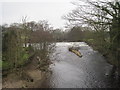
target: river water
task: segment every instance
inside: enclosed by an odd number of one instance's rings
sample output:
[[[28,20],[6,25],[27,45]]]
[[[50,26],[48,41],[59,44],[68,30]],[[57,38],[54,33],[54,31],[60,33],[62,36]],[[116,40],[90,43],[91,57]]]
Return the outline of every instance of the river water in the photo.
[[[51,56],[52,61],[53,59],[53,64],[51,64],[50,69],[51,69],[51,73],[43,83],[41,87],[44,88],[109,88],[114,87],[113,82],[111,79],[111,77],[109,75],[111,71],[112,67],[112,65],[108,64],[105,59],[99,52],[95,51],[89,46],[84,42],[60,42],[56,43],[56,48],[54,52]],[[69,51],[68,48],[72,46],[81,48],[79,50],[83,56],[81,57],[79,57],[75,54]]]

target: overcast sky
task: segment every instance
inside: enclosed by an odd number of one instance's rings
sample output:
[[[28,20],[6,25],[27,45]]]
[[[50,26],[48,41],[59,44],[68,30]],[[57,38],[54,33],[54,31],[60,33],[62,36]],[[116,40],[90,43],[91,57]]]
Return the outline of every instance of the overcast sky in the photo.
[[[70,3],[76,0],[22,0],[24,1],[16,0],[18,1],[14,0],[9,0],[11,2],[7,2],[9,1],[7,0],[1,0],[0,7],[1,8],[0,12],[0,14],[1,12],[0,17],[2,17],[2,24],[6,23],[8,24],[16,22],[19,23],[21,22],[22,16],[27,16],[27,21],[35,21],[44,20],[48,20],[49,23],[55,28],[63,28],[65,24],[66,21],[61,18],[61,17],[69,12],[74,9],[75,9],[75,6]],[[3,1],[5,2],[2,2]]]

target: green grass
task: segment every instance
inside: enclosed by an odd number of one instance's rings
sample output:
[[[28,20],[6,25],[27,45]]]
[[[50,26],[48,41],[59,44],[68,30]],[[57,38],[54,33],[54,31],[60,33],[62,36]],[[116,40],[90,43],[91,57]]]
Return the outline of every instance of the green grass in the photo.
[[[25,53],[21,56],[23,57],[21,59],[18,63],[19,67],[20,66],[25,64],[30,56],[29,54]]]
[[[110,64],[118,66],[118,61],[114,55],[114,53],[111,53],[113,52],[109,49],[110,47],[110,43],[109,42],[105,42],[101,45],[100,46],[101,42],[100,44],[99,40],[97,41],[94,39],[89,39],[84,41],[87,42],[89,45],[93,47],[93,49],[98,51],[103,55],[107,58],[106,59]]]
[[[0,68],[2,68],[2,53],[0,51]]]
[[[2,68],[2,60],[0,60],[0,68]]]
[[[8,61],[0,61],[0,68],[1,66],[3,70],[7,70],[11,68],[13,68],[13,64]],[[23,66],[27,61],[30,55],[26,53],[25,54],[24,52],[23,57],[20,58],[22,59],[17,62],[17,66]]]
[[[5,70],[9,69],[13,66],[7,61],[1,61],[2,63],[2,69]]]
[[[19,57],[19,59],[18,59],[16,64],[19,67],[19,66],[22,66],[25,65],[26,62],[27,62],[30,56],[32,56],[28,53],[28,50],[27,50],[28,48],[23,48],[23,50],[20,57]],[[0,61],[0,67],[2,67],[3,70],[8,70],[8,69],[11,69],[14,68],[14,63],[11,62],[10,61],[7,61],[8,60]],[[11,61],[12,61],[12,60]]]

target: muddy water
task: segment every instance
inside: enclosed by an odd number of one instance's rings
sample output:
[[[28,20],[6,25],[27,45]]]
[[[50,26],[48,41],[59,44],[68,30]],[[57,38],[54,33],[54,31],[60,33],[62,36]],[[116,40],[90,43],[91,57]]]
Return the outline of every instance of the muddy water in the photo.
[[[112,87],[114,86],[111,80],[109,75],[112,67],[110,64],[108,64],[104,58],[99,52],[95,51],[89,46],[86,43],[82,42],[59,42],[61,43],[56,43],[56,49],[52,56],[51,57],[52,60],[54,60],[52,65],[50,67],[52,72],[51,73],[43,83],[42,86],[42,88],[107,88]],[[68,51],[68,47],[70,47],[71,46],[75,46],[80,48],[79,50],[83,56],[84,57],[79,57],[73,53]]]

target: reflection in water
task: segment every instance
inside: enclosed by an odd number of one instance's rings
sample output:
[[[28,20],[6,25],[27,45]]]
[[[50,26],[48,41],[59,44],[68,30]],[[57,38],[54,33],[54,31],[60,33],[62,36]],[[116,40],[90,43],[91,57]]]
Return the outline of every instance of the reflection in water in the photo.
[[[112,66],[107,63],[106,62],[104,58],[101,54],[96,51],[95,51],[89,46],[86,43],[82,42],[59,42],[61,43],[56,43],[56,49],[52,57],[51,55],[52,60],[54,59],[53,63],[50,67],[52,72],[49,76],[44,82],[42,86],[44,88],[99,88],[99,87],[101,88],[106,87],[104,88],[112,87],[110,79],[109,79],[110,77],[108,76],[111,70]],[[80,52],[82,53],[83,57],[81,58],[74,54],[68,51],[68,47],[70,47],[71,46],[75,46],[80,47]]]

